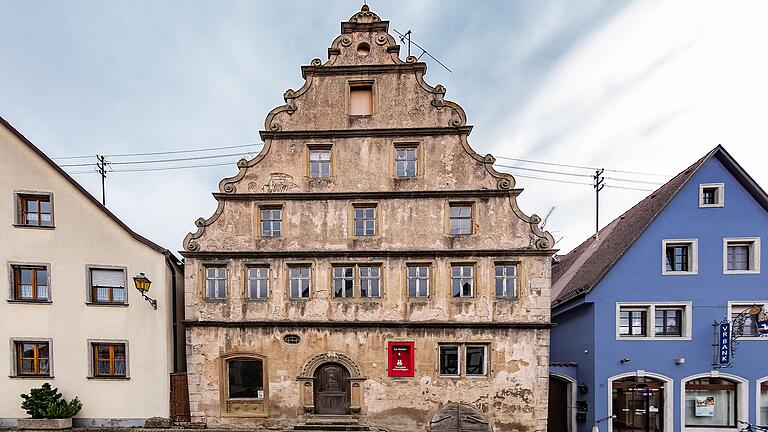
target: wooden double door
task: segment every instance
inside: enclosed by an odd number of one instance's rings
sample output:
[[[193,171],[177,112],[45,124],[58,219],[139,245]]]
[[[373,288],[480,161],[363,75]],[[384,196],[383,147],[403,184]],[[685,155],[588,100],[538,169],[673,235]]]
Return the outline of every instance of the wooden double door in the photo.
[[[350,390],[350,375],[348,370],[344,366],[334,363],[326,363],[318,368],[315,372],[314,377],[314,400],[315,414],[336,415],[346,415],[351,413],[350,408],[351,395]]]

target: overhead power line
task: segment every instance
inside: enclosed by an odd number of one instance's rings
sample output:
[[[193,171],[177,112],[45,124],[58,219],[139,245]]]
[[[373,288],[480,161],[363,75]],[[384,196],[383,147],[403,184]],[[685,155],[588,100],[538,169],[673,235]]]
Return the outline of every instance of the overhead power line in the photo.
[[[138,164],[161,163],[184,161],[201,160],[237,156],[245,156],[249,153],[231,153],[227,154],[223,154],[200,156],[181,158],[154,159],[150,160],[120,161],[122,162],[111,162],[112,165],[129,165]],[[94,163],[83,163],[79,164],[62,164],[61,167],[77,167],[94,166]]]
[[[526,159],[501,156],[495,156],[496,159],[500,159],[516,161],[529,163],[563,167],[571,168],[592,170],[593,171],[600,168],[587,166],[566,164],[550,162],[539,161]],[[610,172],[630,174],[647,176],[668,177],[672,177],[671,175],[654,173],[643,172],[623,170],[605,169],[605,171]]]
[[[139,153],[108,154],[102,155],[106,157],[119,157],[142,156],[162,155],[173,154],[179,154],[201,152],[205,152],[217,150],[221,150],[257,146],[261,146],[264,144],[260,142],[256,143],[250,143],[237,145],[214,147],[195,149],[189,149],[170,151],[149,152]],[[82,155],[80,156],[69,156],[53,157],[52,160],[77,159],[91,158],[95,155]]]

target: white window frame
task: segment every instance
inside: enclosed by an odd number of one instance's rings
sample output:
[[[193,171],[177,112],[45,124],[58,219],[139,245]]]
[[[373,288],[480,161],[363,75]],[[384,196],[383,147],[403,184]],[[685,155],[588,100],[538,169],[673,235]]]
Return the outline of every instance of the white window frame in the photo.
[[[755,410],[756,416],[756,423],[761,424],[760,418],[761,410],[761,385],[768,382],[768,376],[764,377],[756,380],[756,412]]]
[[[760,237],[730,237],[723,239],[723,274],[760,274]],[[728,270],[728,247],[730,243],[737,243],[741,244],[750,243],[750,270]]]
[[[296,300],[308,300],[312,299],[313,290],[313,279],[314,277],[313,272],[314,270],[311,264],[300,263],[292,264],[287,265],[287,281],[288,297],[291,301]],[[291,284],[292,279],[291,274],[291,270],[295,268],[308,268],[308,284],[309,292],[307,297],[301,296],[301,291],[299,292],[299,296],[295,297],[292,295]],[[296,280],[304,280],[304,278],[299,278]]]
[[[724,207],[724,183],[704,183],[699,185],[699,208],[717,208]],[[713,188],[717,189],[717,199],[715,204],[704,204],[704,188]]]
[[[247,265],[245,274],[246,290],[245,289],[246,299],[250,301],[267,300],[270,294],[271,276],[271,269],[269,265],[259,264],[254,264],[252,265]],[[251,296],[253,288],[251,285],[251,280],[257,281],[261,280],[265,280],[266,284],[266,295],[262,297],[259,295],[258,286],[256,288],[256,296]],[[255,278],[251,278],[251,270],[267,270],[266,279]]]
[[[412,300],[424,299],[428,299],[430,296],[430,288],[431,283],[432,271],[432,265],[427,263],[407,263],[406,266],[405,282],[405,286],[408,298]],[[410,268],[414,268],[418,269],[423,267],[427,269],[427,273],[426,280],[418,276],[418,271],[415,279],[417,287],[416,288],[416,296],[410,296],[409,277]],[[426,294],[423,296],[418,295],[418,291],[422,284],[419,282],[425,282],[426,286]]]
[[[768,300],[748,300],[746,301],[729,301],[727,305],[727,318],[730,323],[734,307],[746,307],[754,305],[768,305]],[[768,341],[768,337],[764,336],[742,336],[739,341],[745,340],[758,341]]]
[[[488,354],[489,352],[488,348],[488,344],[472,343],[463,344],[463,349],[460,351],[463,351],[465,361],[464,364],[464,376],[468,378],[484,378],[488,376]],[[466,365],[468,364],[467,357],[467,348],[471,347],[478,347],[483,348],[483,374],[469,374],[466,369]]]
[[[680,380],[680,431],[695,431],[699,432],[704,431],[735,431],[739,429],[738,425],[738,421],[748,421],[749,390],[748,381],[740,376],[724,373],[715,370],[707,373],[702,373],[689,376]],[[732,381],[736,383],[736,412],[737,428],[727,427],[719,427],[715,428],[707,427],[686,427],[685,406],[685,395],[686,397],[685,387],[687,382],[701,378],[720,378]]]
[[[667,340],[672,341],[691,340],[692,336],[692,302],[617,302],[615,312],[615,334],[616,340],[627,341],[663,341]],[[681,336],[655,336],[655,313],[657,308],[683,308]],[[621,336],[619,324],[620,312],[622,308],[633,309],[647,309],[646,330],[646,336]]]
[[[450,263],[450,287],[451,299],[455,300],[458,299],[464,299],[475,298],[476,273],[475,264],[473,263]],[[454,279],[458,279],[462,280],[467,278],[462,269],[461,275],[457,277],[453,275],[453,268],[470,268],[471,292],[469,296],[463,296],[463,287],[460,286],[459,296],[457,297],[453,296],[453,283]]]
[[[661,258],[661,265],[662,275],[694,275],[698,274],[698,239],[662,239]],[[688,244],[689,250],[689,271],[667,271],[666,266],[666,250],[668,245],[677,245]]]
[[[229,282],[229,270],[226,264],[209,263],[203,265],[203,296],[206,301],[223,301],[228,298]],[[212,297],[208,295],[208,270],[213,268],[224,269],[224,274],[223,278],[224,282],[224,291],[223,296],[216,296]],[[214,277],[213,280],[221,280],[217,277]]]

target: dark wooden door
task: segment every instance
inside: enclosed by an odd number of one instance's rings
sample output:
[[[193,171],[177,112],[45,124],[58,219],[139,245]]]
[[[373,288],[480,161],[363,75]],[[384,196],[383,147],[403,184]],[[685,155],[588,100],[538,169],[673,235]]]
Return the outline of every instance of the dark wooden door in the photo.
[[[175,422],[188,422],[191,420],[190,413],[190,409],[188,389],[187,373],[172,373],[170,376],[170,413],[171,419]]]
[[[350,414],[350,382],[348,369],[338,364],[330,363],[322,366],[317,369],[314,377],[314,396],[315,414],[322,414],[343,415]]]
[[[474,407],[469,405],[456,403],[449,403],[441,408],[433,418],[430,424],[430,432],[490,432],[489,422],[481,411]]]
[[[550,375],[549,380],[548,424],[548,432],[568,432],[569,417],[568,396],[569,385],[567,381]]]

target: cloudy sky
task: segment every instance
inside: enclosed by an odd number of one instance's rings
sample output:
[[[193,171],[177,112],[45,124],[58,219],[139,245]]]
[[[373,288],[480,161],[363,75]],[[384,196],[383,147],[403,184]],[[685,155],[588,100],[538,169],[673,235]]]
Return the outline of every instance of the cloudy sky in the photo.
[[[601,225],[608,222],[647,195],[648,191],[617,188],[652,189],[720,143],[764,186],[768,185],[768,58],[766,54],[768,1],[546,1],[370,0],[371,8],[400,31],[412,30],[414,39],[454,70],[451,74],[429,60],[428,82],[447,86],[447,98],[462,104],[475,128],[469,141],[479,153],[560,164],[607,168],[607,187],[601,194]],[[339,32],[339,23],[360,8],[361,0],[315,1],[16,1],[0,0],[0,114],[51,157],[172,151],[257,143],[266,112],[281,103],[284,90],[302,86],[299,67],[315,57],[326,58],[326,49]],[[138,232],[175,251],[197,217],[211,215],[216,205],[211,195],[220,178],[234,174],[237,156],[189,161],[113,166],[115,170],[233,162],[227,166],[136,172],[112,172],[107,179],[107,206]],[[589,185],[591,170],[499,159],[500,164],[527,168],[501,168],[518,175],[517,186],[526,188],[519,201],[524,211],[544,215],[556,207],[546,225],[566,252],[594,231],[594,192]],[[111,162],[215,155],[259,150],[255,147],[165,156],[112,157]],[[100,197],[100,178],[87,167],[67,167],[89,191]],[[58,159],[61,164],[93,163],[92,159]]]

